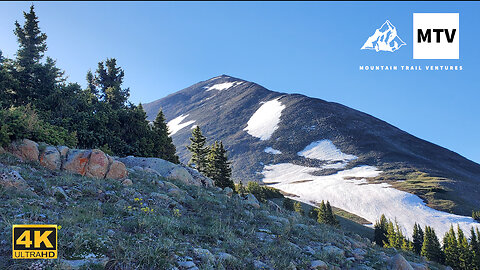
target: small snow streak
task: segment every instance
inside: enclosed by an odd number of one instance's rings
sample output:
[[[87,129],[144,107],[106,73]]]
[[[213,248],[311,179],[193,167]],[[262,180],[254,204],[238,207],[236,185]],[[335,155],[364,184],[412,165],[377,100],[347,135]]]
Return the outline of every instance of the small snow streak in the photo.
[[[278,99],[274,99],[267,102],[263,103],[260,107],[252,116],[247,123],[247,126],[244,130],[253,137],[257,137],[261,140],[268,140],[272,135],[277,128],[278,130],[278,125],[280,122],[281,113],[286,106],[281,103]]]
[[[274,149],[271,147],[266,147],[264,150],[264,152],[272,154],[282,154],[282,152],[278,150]]]
[[[188,117],[188,113],[187,115],[183,115],[183,114],[171,120],[167,123],[168,128],[170,132],[170,135],[173,135],[183,128],[188,126],[194,123],[196,121],[194,120],[188,121],[184,123],[182,123],[183,120]]]
[[[242,81],[235,81],[233,82],[226,82],[213,85],[214,86],[204,87],[206,90],[207,91],[218,90],[220,91],[228,89],[232,87],[238,86],[239,85],[243,83]]]

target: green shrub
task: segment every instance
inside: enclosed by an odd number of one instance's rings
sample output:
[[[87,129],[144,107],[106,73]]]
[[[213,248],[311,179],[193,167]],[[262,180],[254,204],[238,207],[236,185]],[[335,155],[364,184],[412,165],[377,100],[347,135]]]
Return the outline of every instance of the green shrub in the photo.
[[[294,211],[294,201],[292,199],[288,198],[284,198],[283,202],[283,206],[285,209],[290,211]]]
[[[76,146],[77,142],[76,134],[68,132],[67,130],[61,127],[55,126],[41,120],[33,109],[28,106],[22,106],[20,107],[13,107],[9,109],[0,110],[0,144],[4,146],[8,145],[10,142],[21,139],[30,139],[39,142],[44,142],[53,145],[66,145],[70,147]]]
[[[283,195],[276,189],[271,187],[263,186],[256,182],[251,181],[247,183],[246,190],[246,191],[253,194],[257,199],[264,202],[269,199],[279,198],[283,198]]]

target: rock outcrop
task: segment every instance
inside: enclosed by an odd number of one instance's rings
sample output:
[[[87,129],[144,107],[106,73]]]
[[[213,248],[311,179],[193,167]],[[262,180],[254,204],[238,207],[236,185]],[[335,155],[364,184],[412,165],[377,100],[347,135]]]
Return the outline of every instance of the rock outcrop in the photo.
[[[39,164],[51,170],[62,170],[85,176],[103,179],[108,178],[120,180],[124,180],[129,175],[125,165],[121,162],[110,157],[100,150],[96,149],[91,150],[71,149],[65,146],[58,146],[58,147],[42,144],[39,148],[39,144],[27,139],[12,142],[5,150],[24,161],[39,162]]]
[[[97,149],[88,150],[82,149],[71,149],[65,146],[54,146],[37,143],[27,139],[12,142],[5,150],[2,147],[0,150],[8,152],[25,161],[39,162],[43,166],[51,170],[61,170],[66,171],[84,176],[103,179],[104,178],[115,179],[123,181],[127,179],[128,173],[127,167],[131,170],[142,170],[146,172],[154,173],[169,180],[175,180],[190,185],[210,187],[214,186],[213,180],[204,176],[197,171],[182,164],[175,164],[159,158],[147,158],[130,156],[122,158],[112,157]],[[128,181],[122,183],[127,186],[132,184]]]
[[[162,159],[158,158],[149,158],[129,156],[122,158],[116,159],[121,162],[131,169],[138,170],[142,170],[146,172],[156,173],[158,175],[166,178],[169,180],[176,180],[184,183],[188,185],[211,187],[214,185],[213,180],[200,174],[199,172],[191,168],[182,165],[178,165]]]

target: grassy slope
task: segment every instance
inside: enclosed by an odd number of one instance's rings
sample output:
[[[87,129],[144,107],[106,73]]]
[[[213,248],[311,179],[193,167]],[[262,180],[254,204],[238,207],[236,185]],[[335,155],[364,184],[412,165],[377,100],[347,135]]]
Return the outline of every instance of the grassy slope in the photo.
[[[35,164],[24,164],[6,154],[0,156],[0,163],[11,167],[0,166],[0,173],[12,168],[20,172],[34,192],[0,189],[0,215],[2,220],[0,230],[0,240],[4,242],[0,247],[0,269],[23,269],[32,264],[30,260],[11,260],[11,224],[57,224],[63,226],[59,232],[59,258],[70,260],[83,258],[88,255],[103,256],[110,258],[110,264],[123,269],[165,269],[174,265],[179,257],[188,256],[194,257],[192,248],[206,248],[214,254],[226,252],[236,257],[235,261],[208,263],[196,260],[197,266],[201,269],[251,269],[253,260],[260,260],[277,269],[286,269],[292,262],[300,269],[307,269],[311,260],[320,259],[333,266],[344,268],[359,268],[365,266],[381,269],[386,268],[386,262],[381,259],[380,251],[391,255],[395,252],[373,246],[357,235],[328,226],[318,224],[310,219],[289,211],[273,212],[263,203],[260,209],[248,208],[236,194],[231,199],[215,188],[207,189],[168,182],[154,175],[141,172],[130,173],[134,186],[125,187],[117,181],[108,179],[96,179],[49,171]],[[345,250],[347,257],[353,248],[360,246],[368,251],[363,261],[348,262],[345,257],[323,253],[321,247],[331,244]],[[270,241],[258,240],[259,229],[271,230]],[[67,198],[55,191],[55,186],[64,188]],[[416,262],[421,260],[411,254],[404,254],[406,258]],[[287,223],[275,221],[271,215],[287,219]],[[309,254],[304,251],[307,246],[314,248],[315,254]],[[178,191],[173,184],[179,187]]]

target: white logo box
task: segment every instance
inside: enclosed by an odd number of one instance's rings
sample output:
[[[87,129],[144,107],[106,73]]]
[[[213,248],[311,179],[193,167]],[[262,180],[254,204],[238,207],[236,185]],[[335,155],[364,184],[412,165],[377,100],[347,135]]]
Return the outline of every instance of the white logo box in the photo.
[[[413,13],[413,59],[459,59],[459,40],[460,36],[459,21],[459,13]],[[431,42],[427,42],[419,38],[418,30],[421,28],[424,38],[429,28]],[[453,31],[455,31],[452,42],[450,44],[447,40],[447,35],[451,38],[453,34]],[[435,29],[443,29],[443,31],[438,33],[433,31]],[[439,43],[436,38],[440,38]],[[444,30],[447,29],[448,33]]]

